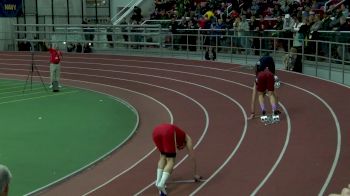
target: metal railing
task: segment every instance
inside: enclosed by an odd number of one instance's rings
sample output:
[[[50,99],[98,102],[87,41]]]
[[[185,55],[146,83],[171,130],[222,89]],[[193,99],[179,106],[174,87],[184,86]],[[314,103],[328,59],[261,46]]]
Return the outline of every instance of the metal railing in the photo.
[[[274,57],[280,69],[284,69],[283,58],[289,49],[293,46],[293,42],[292,38],[285,38],[282,31],[249,32],[225,31],[225,33],[218,31],[198,29],[183,29],[176,34],[172,34],[168,29],[162,29],[160,25],[95,25],[88,32],[84,25],[30,25],[26,24],[26,31],[22,30],[23,25],[14,25],[15,32],[13,40],[16,50],[20,44],[27,42],[34,43],[36,50],[42,50],[40,47],[45,40],[58,44],[61,50],[73,52],[71,47],[78,43],[91,46],[92,52],[101,53],[114,53],[126,55],[141,55],[192,59],[205,60],[205,52],[209,50],[214,50],[217,54],[217,60],[232,63],[236,63],[247,66],[252,66],[259,56],[268,53]],[[321,36],[328,39],[320,40],[306,40],[298,50],[297,55],[301,56],[302,69],[303,73],[349,85],[350,85],[350,32],[320,32]]]

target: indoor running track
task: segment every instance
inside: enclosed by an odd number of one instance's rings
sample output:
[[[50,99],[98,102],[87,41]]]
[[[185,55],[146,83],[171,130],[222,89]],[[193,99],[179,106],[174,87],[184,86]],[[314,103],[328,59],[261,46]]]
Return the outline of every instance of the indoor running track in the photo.
[[[350,120],[349,88],[341,85],[296,73],[281,71],[276,72],[283,83],[278,91],[282,113],[280,124],[266,126],[257,119],[248,121],[247,117],[250,112],[251,89],[254,79],[253,71],[233,64],[203,61],[194,61],[166,58],[138,57],[90,54],[66,54],[62,63],[62,71],[63,85],[87,88],[122,98],[134,106],[140,114],[140,123],[137,133],[126,144],[93,167],[36,192],[37,195],[158,195],[154,183],[159,153],[155,150],[151,137],[152,128],[158,123],[173,122],[188,132],[193,138],[195,143],[199,174],[205,178],[205,182],[195,183],[168,183],[168,194],[173,195],[290,195],[327,195],[334,192],[338,192],[350,182],[350,144],[349,140]],[[0,73],[2,78],[26,78],[30,61],[30,55],[22,53],[0,53],[2,59]],[[187,158],[186,153],[181,151],[178,155],[176,168],[170,181],[188,180],[192,178],[191,162]],[[48,81],[48,53],[37,54],[35,63],[40,70],[41,75]]]

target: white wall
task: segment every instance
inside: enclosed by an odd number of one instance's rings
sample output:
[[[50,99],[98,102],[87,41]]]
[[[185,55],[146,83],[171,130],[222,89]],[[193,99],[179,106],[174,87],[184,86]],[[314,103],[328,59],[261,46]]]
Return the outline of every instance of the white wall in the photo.
[[[0,51],[6,50],[13,49],[14,45],[13,40],[14,30],[12,24],[15,24],[16,22],[16,18],[10,17],[0,17],[0,27],[1,25],[0,32]]]
[[[49,0],[38,0],[38,7],[39,23],[51,24],[53,23],[52,18],[52,8],[51,1]],[[53,22],[56,24],[66,24],[68,23],[67,12],[67,1],[65,0],[53,0],[54,8],[55,21]],[[79,0],[75,0],[77,1],[70,0],[69,3],[69,7],[70,21],[68,21],[72,24],[81,24],[81,16],[82,10],[81,1]]]

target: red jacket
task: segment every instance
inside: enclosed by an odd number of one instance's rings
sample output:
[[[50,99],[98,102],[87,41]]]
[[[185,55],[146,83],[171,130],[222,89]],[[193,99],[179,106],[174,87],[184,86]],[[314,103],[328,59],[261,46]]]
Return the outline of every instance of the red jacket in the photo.
[[[56,64],[60,63],[60,61],[62,57],[62,53],[60,51],[53,48],[49,48],[50,58],[50,63]]]

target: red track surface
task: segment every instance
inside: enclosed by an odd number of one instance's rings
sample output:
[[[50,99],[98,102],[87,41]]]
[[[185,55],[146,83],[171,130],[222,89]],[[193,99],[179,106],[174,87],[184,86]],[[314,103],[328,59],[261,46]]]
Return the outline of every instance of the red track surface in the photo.
[[[206,182],[168,184],[169,195],[255,195],[314,195],[338,192],[350,182],[350,159],[349,124],[350,108],[348,101],[350,94],[350,89],[334,83],[290,72],[277,71],[283,83],[279,91],[282,114],[282,121],[277,125],[265,126],[257,120],[246,121],[250,103],[251,89],[254,78],[250,70],[242,69],[237,65],[214,62],[186,61],[177,59],[132,57],[105,55],[67,55],[62,63],[62,76],[64,85],[88,88],[122,98],[134,106],[140,114],[140,125],[137,132],[129,142],[93,167],[39,192],[38,195],[157,195],[157,190],[153,185],[159,153],[155,151],[151,138],[151,132],[154,125],[163,122],[173,122],[186,130],[194,138],[200,174],[206,178]],[[0,53],[2,60],[0,72],[2,78],[25,78],[28,72],[27,67],[30,62],[30,56],[22,53]],[[178,164],[170,180],[191,179],[192,171],[183,151],[177,157]],[[36,64],[43,76],[48,76],[47,54],[36,55]]]

